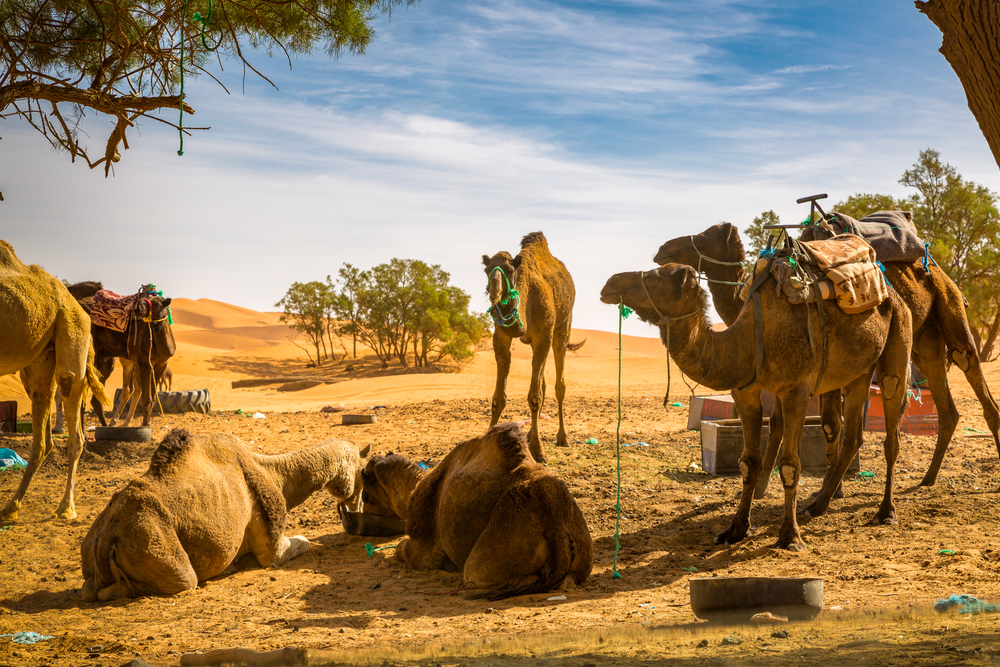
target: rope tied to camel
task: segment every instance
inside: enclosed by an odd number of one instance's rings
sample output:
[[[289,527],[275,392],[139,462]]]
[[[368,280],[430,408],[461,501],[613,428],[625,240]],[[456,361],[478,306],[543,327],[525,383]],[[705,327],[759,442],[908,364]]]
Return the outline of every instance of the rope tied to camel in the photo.
[[[738,266],[745,270],[746,266],[744,262],[740,261],[734,262],[725,262],[703,254],[697,246],[693,235],[688,235],[693,248],[699,256],[697,271],[700,280],[712,283],[736,286],[744,284],[742,281],[726,281],[713,279],[708,277],[703,273],[702,266],[703,261],[722,266]]]
[[[506,327],[516,323],[519,328],[523,328],[524,325],[520,317],[519,309],[520,299],[519,291],[513,287],[502,267],[496,266],[490,273],[490,280],[495,272],[499,272],[504,282],[504,291],[499,301],[491,306],[489,311],[494,322],[499,326]],[[514,308],[509,314],[504,315],[499,307],[508,305],[512,300],[514,303]]]
[[[653,301],[646,287],[644,278],[646,271],[640,273],[640,282],[647,299],[650,303],[652,308],[659,318],[657,325],[666,329],[665,343],[667,362],[667,387],[663,402],[664,407],[668,406],[671,383],[670,354],[670,324],[672,320],[677,320],[687,318],[700,312],[696,310],[686,314],[672,318],[664,315],[657,307]],[[703,346],[702,354],[705,352]]]

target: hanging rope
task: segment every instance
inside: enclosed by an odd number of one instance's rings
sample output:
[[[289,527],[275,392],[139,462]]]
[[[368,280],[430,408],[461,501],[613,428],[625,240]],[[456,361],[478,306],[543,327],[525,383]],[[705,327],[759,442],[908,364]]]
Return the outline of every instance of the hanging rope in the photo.
[[[618,353],[618,420],[616,432],[617,485],[616,496],[616,517],[614,538],[615,548],[613,562],[613,579],[620,579],[621,575],[617,569],[617,558],[620,547],[620,524],[621,508],[620,504],[621,488],[621,463],[620,454],[621,440],[620,436],[621,418],[621,387],[622,365],[622,323],[633,311],[622,302],[620,297],[619,310]]]
[[[198,11],[193,14],[193,19],[202,23],[201,40],[204,48],[209,51],[216,51],[222,42],[216,44],[215,47],[209,47],[205,36],[207,27],[211,19],[212,11],[213,9],[212,0],[209,0],[209,7],[207,16],[203,17]]]
[[[187,14],[187,10],[188,0],[185,0],[180,29],[181,35],[180,64],[180,75],[181,79],[180,84],[179,107],[179,121],[178,125],[179,137],[179,149],[177,152],[178,156],[183,156],[183,125],[184,111],[183,107],[184,103],[184,45],[185,41],[184,36],[184,19]]]

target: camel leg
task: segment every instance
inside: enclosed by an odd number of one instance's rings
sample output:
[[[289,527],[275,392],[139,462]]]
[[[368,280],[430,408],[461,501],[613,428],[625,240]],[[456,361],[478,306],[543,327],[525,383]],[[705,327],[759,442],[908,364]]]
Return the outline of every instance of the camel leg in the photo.
[[[762,458],[760,448],[760,436],[762,428],[762,411],[759,388],[745,391],[733,391],[732,393],[742,425],[744,437],[744,447],[740,462],[740,469],[743,485],[743,491],[740,499],[740,503],[728,529],[714,538],[715,544],[734,544],[740,541],[748,534],[750,526],[750,512],[755,488],[762,470]]]
[[[948,386],[945,359],[945,346],[940,330],[935,327],[927,327],[921,334],[914,346],[912,355],[916,366],[927,379],[927,386],[934,401],[938,416],[938,431],[935,451],[930,465],[919,485],[924,486],[934,485],[951,439],[956,428],[960,416]]]
[[[779,465],[779,474],[784,492],[784,514],[775,547],[801,552],[806,546],[801,537],[796,515],[797,489],[801,473],[800,446],[805,423],[805,416],[809,399],[809,390],[806,384],[801,384],[781,396],[785,422],[782,453]]]
[[[0,521],[15,521],[18,517],[18,512],[27,489],[36,471],[44,462],[52,448],[52,439],[50,429],[50,418],[55,388],[53,380],[55,365],[55,355],[51,351],[46,353],[44,358],[22,369],[19,375],[26,392],[31,399],[32,427],[32,448],[19,485],[14,494],[0,513]]]
[[[826,456],[828,469],[835,465],[839,449],[841,433],[843,404],[841,390],[837,389],[820,395],[821,424],[826,442]],[[844,498],[843,486],[841,482],[834,493],[834,498]]]
[[[805,503],[801,512],[807,516],[816,517],[825,513],[851,462],[857,454],[862,443],[861,432],[861,421],[864,404],[869,395],[870,379],[875,369],[871,367],[844,388],[844,438],[840,445],[840,450],[836,458],[836,465],[828,467],[820,491]]]
[[[553,352],[556,376],[555,389],[558,408],[559,429],[557,434],[556,445],[561,447],[569,445],[564,424],[564,412],[563,407],[566,389],[564,374],[565,359],[569,337],[569,331],[564,334],[556,334],[553,346]]]
[[[492,413],[490,427],[496,425],[505,408],[506,402],[506,384],[510,367],[512,338],[498,330],[494,330],[493,346],[497,367],[496,383],[492,401]]]
[[[83,374],[73,377],[65,375],[58,380],[63,398],[66,426],[69,436],[67,448],[67,457],[68,471],[65,492],[54,516],[58,518],[70,520],[76,518],[74,495],[75,487],[75,477],[80,457],[84,447],[85,436],[83,430],[83,422],[81,416],[87,390],[86,379],[86,370]]]
[[[437,543],[424,540],[417,540],[410,538],[404,538],[398,543],[395,554],[396,559],[409,566],[412,570],[424,571],[441,569],[450,572],[456,572],[460,570]]]
[[[94,365],[100,375],[102,382],[106,382],[115,368],[115,357],[99,357],[95,359]],[[102,427],[103,426],[109,426],[104,411],[104,407],[95,395],[91,400],[91,405]]]
[[[111,421],[112,426],[116,425],[120,419],[124,419],[124,426],[130,425],[138,400],[136,389],[136,364],[130,360],[122,358],[121,362],[122,368],[122,386],[119,400],[115,406]],[[127,418],[122,417],[127,414]]]
[[[63,404],[63,397],[61,391],[57,385],[55,397],[55,424],[52,430],[53,434],[63,434],[65,422]]]
[[[531,427],[529,435],[529,450],[535,460],[540,463],[546,463],[546,458],[540,441],[538,421],[544,399],[543,389],[545,364],[549,349],[551,345],[551,340],[547,338],[539,338],[532,341],[532,372],[529,389],[528,400],[531,422]]]
[[[771,474],[775,464],[780,446],[783,432],[783,415],[780,400],[776,397],[769,420],[769,437],[763,459],[761,473],[756,484],[754,492],[754,499],[760,499],[765,497]]]
[[[886,474],[884,498],[875,517],[871,520],[873,525],[897,523],[893,495],[895,465],[899,450],[899,422],[907,406],[908,373],[904,373],[901,378],[898,374],[899,369],[887,364],[883,365],[880,358],[879,371],[879,383],[886,420],[886,434],[884,445],[886,464]]]

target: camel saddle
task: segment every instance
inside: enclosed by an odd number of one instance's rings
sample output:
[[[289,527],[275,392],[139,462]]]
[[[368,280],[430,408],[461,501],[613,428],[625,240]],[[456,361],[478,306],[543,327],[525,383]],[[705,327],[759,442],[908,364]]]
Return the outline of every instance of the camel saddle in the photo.
[[[124,332],[138,297],[137,294],[123,296],[109,290],[100,290],[93,296],[93,305],[91,313],[91,319],[94,324],[119,332]]]
[[[776,251],[772,257],[761,257],[754,268],[754,278],[745,282],[741,295],[745,301],[759,272],[769,267],[780,289],[792,304],[813,303],[819,299],[836,301],[841,310],[850,314],[863,312],[880,304],[888,297],[888,287],[877,263],[875,251],[865,239],[852,234],[841,234],[827,240],[811,241],[793,241],[790,247]]]
[[[885,262],[903,261],[912,262],[924,256],[926,252],[924,244],[912,220],[912,214],[908,211],[879,211],[857,220],[848,215],[834,211],[820,224],[807,227],[800,236],[799,241],[813,241],[826,239],[836,235],[847,233],[862,237],[870,244],[875,251],[878,261]]]

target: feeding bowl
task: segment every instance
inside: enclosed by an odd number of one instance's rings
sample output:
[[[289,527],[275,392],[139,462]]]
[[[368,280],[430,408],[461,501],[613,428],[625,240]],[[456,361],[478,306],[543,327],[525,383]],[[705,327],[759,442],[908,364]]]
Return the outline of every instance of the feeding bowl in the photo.
[[[352,535],[375,536],[392,536],[406,534],[406,521],[394,516],[391,517],[362,512],[355,512],[348,510],[345,503],[338,503],[338,512],[345,532]]]
[[[755,614],[769,612],[776,616],[787,617],[790,621],[812,619],[821,611],[823,604],[823,578],[768,577],[710,577],[689,580],[692,611],[697,617],[714,622],[731,624],[748,623]]]
[[[342,414],[342,424],[346,425],[365,424],[371,424],[377,422],[377,416],[374,414]]]

